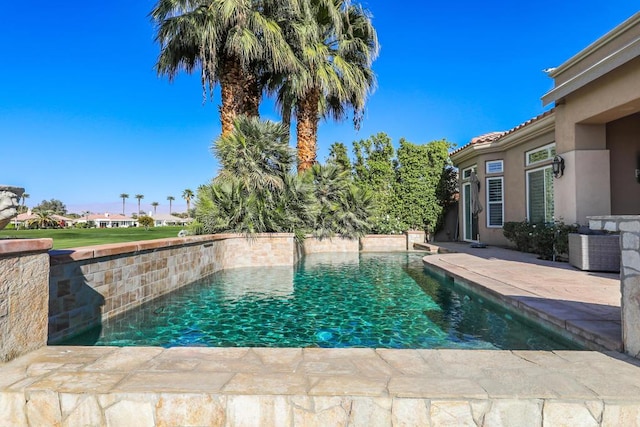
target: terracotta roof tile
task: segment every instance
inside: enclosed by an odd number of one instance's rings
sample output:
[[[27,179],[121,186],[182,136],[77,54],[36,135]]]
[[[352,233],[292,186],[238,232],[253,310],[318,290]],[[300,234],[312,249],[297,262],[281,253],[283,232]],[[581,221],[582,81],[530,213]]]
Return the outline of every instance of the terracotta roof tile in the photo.
[[[527,126],[540,120],[541,119],[550,115],[554,112],[555,108],[553,108],[539,115],[524,122],[513,128],[506,131],[498,132],[492,132],[488,133],[472,138],[470,142],[459,148],[451,152],[450,155],[454,155],[467,147],[473,145],[488,143],[496,141],[521,129]]]

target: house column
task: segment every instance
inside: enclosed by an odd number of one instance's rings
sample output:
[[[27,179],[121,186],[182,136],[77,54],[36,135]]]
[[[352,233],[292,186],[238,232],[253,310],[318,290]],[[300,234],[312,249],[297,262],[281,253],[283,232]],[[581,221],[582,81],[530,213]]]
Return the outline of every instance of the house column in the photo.
[[[640,216],[634,215],[624,216],[598,216],[589,218],[590,229],[620,232],[621,259],[620,280],[621,278],[622,338],[623,348],[626,353],[640,359]]]
[[[572,223],[587,224],[587,217],[607,215],[611,214],[611,196],[609,151],[606,147],[606,124],[564,124],[559,116],[556,121],[556,151],[565,161],[564,176],[554,180],[554,209],[556,218],[566,223]]]

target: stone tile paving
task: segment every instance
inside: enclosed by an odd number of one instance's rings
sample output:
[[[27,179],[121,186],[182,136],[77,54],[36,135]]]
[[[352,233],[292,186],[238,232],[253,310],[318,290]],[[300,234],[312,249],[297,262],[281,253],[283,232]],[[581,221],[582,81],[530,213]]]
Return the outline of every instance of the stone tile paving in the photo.
[[[618,273],[597,273],[578,270],[566,263],[538,260],[535,255],[495,247],[481,248],[471,248],[468,244],[454,243],[443,243],[439,245],[452,252],[428,256],[424,260],[427,267],[453,278],[460,285],[511,306],[531,318],[555,328],[591,349],[622,350],[620,281]]]
[[[568,425],[619,426],[640,424],[640,362],[622,354],[572,351],[469,351],[447,350],[206,348],[46,347],[0,366],[0,425],[23,426],[84,425],[123,426],[180,425],[247,426],[251,425],[326,426],[338,425],[381,426],[467,425],[472,426],[514,425]]]

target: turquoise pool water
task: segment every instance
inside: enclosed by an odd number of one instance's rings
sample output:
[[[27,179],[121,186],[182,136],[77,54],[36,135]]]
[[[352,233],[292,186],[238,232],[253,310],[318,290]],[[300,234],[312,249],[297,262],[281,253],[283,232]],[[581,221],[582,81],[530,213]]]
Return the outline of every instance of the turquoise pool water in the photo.
[[[64,343],[73,345],[254,347],[338,347],[417,348],[525,349],[563,349],[578,348],[570,343],[559,340],[514,318],[506,312],[472,295],[461,293],[439,279],[425,272],[421,261],[424,254],[414,253],[380,254],[322,254],[307,256],[296,267],[245,268],[222,271],[106,322],[99,327]]]

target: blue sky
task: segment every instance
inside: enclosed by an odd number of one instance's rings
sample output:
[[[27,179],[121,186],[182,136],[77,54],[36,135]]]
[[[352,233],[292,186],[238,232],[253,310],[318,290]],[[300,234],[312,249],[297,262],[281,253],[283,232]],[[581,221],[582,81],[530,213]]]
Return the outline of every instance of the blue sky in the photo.
[[[3,24],[0,28],[0,150],[0,183],[26,187],[30,207],[52,197],[63,201],[71,212],[121,210],[120,193],[128,193],[127,214],[136,210],[135,194],[143,194],[142,209],[149,210],[151,201],[160,202],[159,213],[168,211],[167,196],[175,196],[174,210],[185,210],[182,191],[210,181],[218,167],[210,151],[211,142],[220,134],[218,93],[203,105],[199,76],[180,75],[172,84],[152,70],[159,51],[148,15],[155,2],[150,0],[98,2],[46,2],[42,0],[24,0],[3,5]],[[509,129],[544,111],[539,98],[551,88],[552,82],[541,70],[557,66],[638,11],[638,5],[628,0],[557,2],[450,1],[446,2],[368,0],[360,2],[371,11],[381,44],[380,56],[374,65],[379,85],[370,99],[360,131],[354,131],[351,121],[320,123],[318,160],[325,161],[330,144],[338,140],[347,144],[383,131],[396,143],[401,137],[418,144],[442,138],[462,146],[475,136],[492,131]],[[262,117],[279,120],[267,99],[261,109]]]

